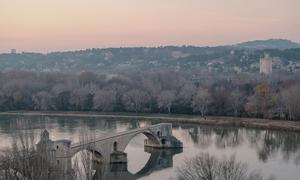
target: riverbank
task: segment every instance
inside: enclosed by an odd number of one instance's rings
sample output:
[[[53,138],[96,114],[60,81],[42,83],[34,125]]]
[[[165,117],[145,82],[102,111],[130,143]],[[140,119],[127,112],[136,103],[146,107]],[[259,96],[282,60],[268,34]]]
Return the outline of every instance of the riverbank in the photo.
[[[261,119],[249,118],[227,117],[210,116],[205,119],[200,116],[190,115],[170,115],[166,114],[130,113],[111,113],[89,112],[74,112],[66,111],[68,112],[52,111],[10,111],[8,112],[1,112],[0,115],[7,115],[30,116],[46,116],[75,117],[88,117],[119,118],[142,119],[158,120],[162,121],[176,123],[184,123],[205,125],[220,126],[242,127],[249,128],[268,129],[272,130],[291,131],[300,132],[300,122],[293,121],[275,120]]]

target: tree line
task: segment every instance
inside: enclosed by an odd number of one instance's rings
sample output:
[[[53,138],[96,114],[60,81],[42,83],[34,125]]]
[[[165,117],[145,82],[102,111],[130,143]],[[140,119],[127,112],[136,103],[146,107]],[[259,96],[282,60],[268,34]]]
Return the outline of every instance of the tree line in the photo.
[[[230,76],[214,75],[208,75],[197,80],[193,79],[191,74],[168,71],[157,71],[153,72],[134,72],[116,75],[106,75],[89,72],[82,72],[78,74],[51,73],[29,72],[6,72],[0,73],[0,111],[16,110],[63,111],[93,111],[116,112],[138,112],[190,114],[199,114],[204,117],[208,115],[221,116],[230,116],[264,118],[296,120],[300,119],[300,94],[299,96],[300,85],[299,80],[287,77],[276,78],[250,74],[238,74]]]

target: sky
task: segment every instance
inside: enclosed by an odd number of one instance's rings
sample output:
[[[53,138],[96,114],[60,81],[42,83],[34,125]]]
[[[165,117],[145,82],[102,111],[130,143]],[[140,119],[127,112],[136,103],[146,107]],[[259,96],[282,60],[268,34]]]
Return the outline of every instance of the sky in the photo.
[[[289,39],[300,43],[300,0],[0,0],[0,52],[7,52],[14,47],[19,51],[42,52],[76,50],[89,48],[147,46],[183,45],[212,46],[230,44],[251,40],[277,38]]]

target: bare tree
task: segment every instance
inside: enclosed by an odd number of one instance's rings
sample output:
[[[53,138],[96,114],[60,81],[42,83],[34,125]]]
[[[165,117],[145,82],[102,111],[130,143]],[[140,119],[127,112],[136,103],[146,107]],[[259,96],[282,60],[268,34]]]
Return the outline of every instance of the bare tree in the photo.
[[[156,109],[155,108],[156,104],[156,100],[159,95],[162,89],[162,84],[160,80],[155,74],[151,73],[147,73],[143,79],[142,80],[141,85],[142,83],[142,88],[148,93],[150,97],[149,106],[150,110]]]
[[[145,110],[147,102],[149,101],[149,96],[146,92],[136,89],[135,89],[128,92],[124,95],[122,100],[124,105],[127,110],[137,112],[141,112]]]
[[[185,106],[190,108],[193,96],[196,92],[197,89],[193,82],[189,81],[186,81],[183,86],[180,90],[176,98],[176,99],[180,101],[179,102],[181,106],[185,107]]]
[[[72,166],[74,171],[73,178],[73,179],[80,180],[92,180],[95,172],[93,164],[94,161],[93,156],[94,158],[94,153],[91,151],[88,150],[90,149],[89,147],[94,145],[87,142],[94,138],[94,134],[88,134],[86,130],[82,129],[81,128],[80,137],[80,141],[82,144],[86,144],[85,150],[78,152],[72,159]]]
[[[0,175],[1,179],[8,180],[28,180],[28,179],[32,180],[49,179],[51,176],[53,171],[53,167],[46,151],[37,151],[35,147],[35,141],[34,134],[33,130],[29,130],[29,123],[25,121],[21,122],[18,122],[17,126],[19,127],[13,136],[12,147],[5,152],[5,153],[1,155],[0,160]]]
[[[104,111],[113,111],[116,105],[117,101],[117,95],[116,91],[112,90],[100,90],[98,91],[97,91],[94,97],[94,109]]]
[[[260,110],[260,104],[258,98],[257,99],[256,95],[252,95],[254,96],[251,96],[247,98],[248,102],[244,105],[246,107],[244,107],[247,113],[251,116],[258,117],[261,111]]]
[[[171,109],[172,105],[176,98],[175,93],[174,91],[173,91],[166,90],[161,92],[157,99],[158,103],[158,107],[161,109],[167,109],[169,114],[170,112],[171,114]]]
[[[299,84],[298,86],[293,86],[289,88],[282,91],[281,94],[283,106],[285,107],[286,112],[288,116],[288,119],[293,120],[297,120],[297,118],[300,118],[300,96],[299,94],[300,88]]]
[[[247,165],[243,163],[236,161],[235,156],[228,157],[230,158],[224,157],[219,163],[219,168],[218,173],[219,179],[226,180],[244,180],[248,179],[247,174]]]
[[[196,112],[200,112],[202,117],[204,117],[207,111],[207,107],[208,105],[211,101],[211,97],[209,91],[208,93],[208,89],[206,89],[199,87],[194,97],[193,98],[192,103],[192,107],[195,113]]]
[[[97,78],[96,74],[95,74],[91,72],[86,72],[84,71],[83,73],[82,71],[78,77],[80,86],[85,86],[92,83],[96,82]]]
[[[51,90],[51,93],[56,97],[54,101],[56,110],[68,110],[70,105],[70,90],[66,84],[64,84],[58,83],[60,84],[56,84]]]
[[[19,127],[13,137],[12,146],[4,152],[0,152],[0,180],[36,180],[59,179],[92,180],[95,172],[94,168],[94,152],[89,149],[93,144],[88,142],[94,138],[94,134],[86,134],[87,131],[83,129],[80,133],[80,142],[86,145],[86,150],[81,151],[72,158],[73,164],[72,169],[65,169],[66,167],[58,165],[55,159],[53,143],[49,138],[49,134],[47,131],[43,131],[39,143],[35,145],[36,141],[33,130],[27,120],[22,122],[18,122],[17,126]],[[101,169],[101,175],[105,176],[105,169]],[[102,168],[107,168],[104,166],[99,166]]]
[[[89,90],[91,90],[88,86],[84,86],[84,87],[79,88],[72,91],[70,98],[70,104],[74,106],[76,110],[90,110],[92,106],[93,100],[92,102],[93,95],[91,91]]]
[[[233,91],[230,94],[230,100],[229,102],[231,106],[234,111],[234,116],[238,116],[239,109],[240,110],[243,106],[243,99],[244,95],[243,94],[240,90],[237,89]]]
[[[201,154],[192,159],[186,159],[183,166],[182,167],[177,169],[177,179],[180,180],[216,180],[218,176],[218,170],[219,162],[216,157],[212,156],[208,154]]]
[[[49,93],[45,91],[41,91],[36,94],[34,94],[32,98],[35,105],[34,104],[34,109],[37,110],[50,110],[55,108],[54,105],[53,98],[50,93]]]
[[[181,167],[177,168],[177,179],[180,180],[261,180],[265,179],[260,173],[256,171],[250,172],[248,171],[247,164],[240,162],[235,159],[235,156],[231,156],[230,158],[224,157],[223,159],[219,159],[214,156],[212,156],[208,153],[200,153],[200,154],[190,159],[186,159]],[[266,178],[268,180],[273,180],[276,178],[273,176]]]

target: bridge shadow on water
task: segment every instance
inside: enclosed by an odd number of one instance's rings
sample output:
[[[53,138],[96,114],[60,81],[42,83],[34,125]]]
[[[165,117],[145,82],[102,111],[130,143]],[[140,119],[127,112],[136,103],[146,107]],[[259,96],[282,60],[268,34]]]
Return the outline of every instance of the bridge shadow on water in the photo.
[[[173,156],[182,152],[182,148],[172,149],[161,149],[145,147],[144,151],[150,154],[150,157],[145,165],[141,170],[134,174],[129,171],[128,170],[128,164],[126,163],[102,163],[104,164],[93,163],[93,168],[94,172],[93,179],[96,180],[133,180],[141,178],[150,174],[153,172],[162,170],[164,169],[173,167]]]

